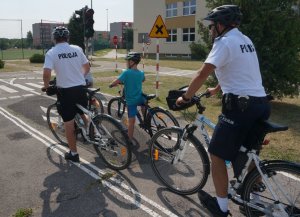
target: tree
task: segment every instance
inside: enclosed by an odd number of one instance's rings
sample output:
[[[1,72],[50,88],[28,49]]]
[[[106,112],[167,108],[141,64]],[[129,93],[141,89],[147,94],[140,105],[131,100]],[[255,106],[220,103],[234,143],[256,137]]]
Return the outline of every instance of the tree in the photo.
[[[264,86],[267,92],[278,98],[285,96],[299,96],[300,84],[300,27],[299,4],[299,0],[270,0],[266,1],[262,0],[206,0],[208,8],[212,9],[223,4],[235,4],[240,6],[243,14],[242,23],[240,28],[243,33],[251,38],[255,46],[258,56],[260,64]]]
[[[27,32],[26,42],[26,46],[31,48],[33,45],[33,36],[31,31]]]
[[[83,22],[83,18],[82,16],[78,17],[76,17],[75,12],[70,19],[69,21],[68,28],[70,32],[70,36],[69,40],[70,44],[78,45],[79,46],[85,51],[84,38]]]

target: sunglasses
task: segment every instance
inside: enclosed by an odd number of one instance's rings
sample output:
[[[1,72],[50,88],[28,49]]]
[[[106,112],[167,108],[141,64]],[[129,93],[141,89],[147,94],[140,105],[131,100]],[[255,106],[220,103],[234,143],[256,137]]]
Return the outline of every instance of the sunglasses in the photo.
[[[212,28],[213,26],[214,28],[215,24],[209,24],[208,27],[210,31]]]

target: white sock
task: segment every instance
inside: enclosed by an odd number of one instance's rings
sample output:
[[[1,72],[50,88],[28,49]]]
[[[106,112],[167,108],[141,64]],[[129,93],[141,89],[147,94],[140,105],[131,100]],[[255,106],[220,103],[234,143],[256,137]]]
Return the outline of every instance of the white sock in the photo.
[[[72,156],[78,155],[77,154],[77,152],[75,152],[71,151]]]
[[[225,198],[217,197],[217,201],[221,210],[224,212],[227,212],[228,210],[228,198],[227,197]]]

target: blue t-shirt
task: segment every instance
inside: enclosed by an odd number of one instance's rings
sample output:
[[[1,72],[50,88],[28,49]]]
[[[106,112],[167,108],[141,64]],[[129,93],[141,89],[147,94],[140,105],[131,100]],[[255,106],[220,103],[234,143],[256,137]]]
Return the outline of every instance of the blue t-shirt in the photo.
[[[125,90],[125,96],[127,105],[138,105],[142,103],[143,103],[142,90],[142,84],[145,79],[144,72],[139,70],[127,69],[126,70],[122,72],[118,79],[124,84]]]

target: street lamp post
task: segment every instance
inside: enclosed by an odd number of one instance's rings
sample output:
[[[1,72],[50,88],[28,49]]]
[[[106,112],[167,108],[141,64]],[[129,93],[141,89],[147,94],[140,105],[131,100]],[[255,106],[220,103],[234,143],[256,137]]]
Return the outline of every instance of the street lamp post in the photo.
[[[129,42],[128,44],[129,34],[128,33],[129,23],[126,22],[125,25],[126,28],[125,29],[126,43],[126,50],[128,54],[129,51]]]

